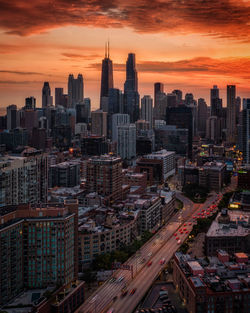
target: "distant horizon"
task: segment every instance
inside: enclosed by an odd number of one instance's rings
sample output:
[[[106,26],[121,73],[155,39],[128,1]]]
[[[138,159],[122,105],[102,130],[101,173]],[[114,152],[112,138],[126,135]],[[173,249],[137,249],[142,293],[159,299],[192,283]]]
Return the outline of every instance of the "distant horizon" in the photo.
[[[54,96],[54,87],[63,87],[67,93],[67,78],[69,73],[83,73],[85,85],[85,97],[91,98],[93,110],[99,107],[101,68],[101,62],[105,55],[105,42],[110,41],[110,56],[114,65],[114,87],[122,90],[125,79],[125,62],[129,52],[135,52],[138,73],[139,91],[141,96],[148,94],[153,96],[153,84],[158,81],[164,83],[166,93],[179,88],[184,93],[190,92],[194,94],[195,99],[204,98],[209,106],[209,91],[215,84],[220,88],[224,106],[226,106],[226,84],[236,84],[236,94],[242,98],[250,97],[250,15],[250,4],[244,0],[221,2],[213,0],[202,2],[195,0],[178,2],[171,0],[138,0],[135,4],[132,0],[122,1],[82,1],[37,0],[28,3],[22,0],[14,0],[9,3],[0,4],[1,13],[0,20],[0,112],[12,103],[22,108],[26,97],[35,96],[39,107],[41,103],[41,91],[44,81],[49,81]]]

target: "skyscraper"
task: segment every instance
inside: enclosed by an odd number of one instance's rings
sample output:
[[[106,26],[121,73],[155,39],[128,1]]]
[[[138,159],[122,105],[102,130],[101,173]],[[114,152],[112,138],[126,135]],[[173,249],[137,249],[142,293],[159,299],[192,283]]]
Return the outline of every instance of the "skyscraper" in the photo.
[[[55,88],[55,106],[62,105],[63,89],[64,88]]]
[[[128,56],[126,64],[126,80],[124,86],[124,113],[129,114],[131,122],[135,122],[139,117],[139,102],[138,83],[137,72],[136,68],[135,55],[134,53],[129,53]]]
[[[198,101],[198,132],[201,137],[204,137],[206,132],[206,121],[208,116],[207,111],[207,105],[204,99],[203,98],[199,98]]]
[[[243,162],[247,164],[250,164],[250,100],[249,98],[247,99],[243,99],[242,121],[241,129],[242,137],[241,135],[241,140],[243,156]]]
[[[75,79],[73,74],[70,74],[68,78],[68,87],[69,103],[69,107],[75,107],[75,105],[83,101],[84,95],[84,85],[83,78],[82,74],[78,74],[78,77]]]
[[[25,109],[28,110],[32,110],[36,109],[36,98],[32,97],[29,97],[25,99]]]
[[[192,158],[192,150],[193,130],[193,118],[192,109],[188,107],[184,107],[171,108],[167,108],[166,111],[166,124],[169,125],[175,125],[178,127],[176,128],[188,129],[188,156],[191,160]]]
[[[231,144],[235,143],[236,139],[236,100],[235,102],[236,94],[236,90],[235,85],[228,85],[227,88],[227,142]]]
[[[153,100],[149,95],[145,95],[141,100],[141,119],[148,121],[150,125],[151,130],[153,126]]]
[[[212,100],[218,98],[219,98],[219,90],[217,86],[218,85],[214,85],[212,89],[210,89],[210,104],[212,107]]]
[[[46,108],[53,105],[53,97],[51,95],[51,91],[50,87],[49,82],[44,82],[44,85],[42,91],[42,108]]]
[[[102,66],[101,83],[100,102],[100,109],[107,111],[106,107],[108,103],[109,89],[113,88],[113,66],[112,61],[109,57],[109,44],[108,42],[105,46],[105,57],[102,61]]]
[[[215,116],[220,117],[222,116],[222,99],[219,98],[219,90],[217,86],[215,84],[211,90],[210,88],[210,102],[211,112],[211,116]]]
[[[8,130],[15,129],[17,126],[17,106],[13,104],[13,105],[8,106],[7,109],[7,128]]]
[[[91,131],[92,135],[101,136],[107,136],[107,112],[103,112],[102,110],[97,110],[92,112],[91,113]]]
[[[90,122],[91,110],[91,102],[90,98],[84,98],[84,99],[83,103],[76,104],[76,123],[84,123],[88,124]]]
[[[117,154],[123,159],[129,160],[136,156],[136,128],[135,124],[125,124],[127,125],[122,125],[118,126],[118,135],[117,150]]]
[[[112,140],[113,142],[117,142],[118,138],[118,127],[121,125],[129,124],[130,122],[130,118],[128,114],[113,114],[112,117]]]
[[[182,103],[182,91],[177,89],[175,90],[174,91],[173,89],[172,94],[176,94],[177,102],[177,106],[181,105]]]

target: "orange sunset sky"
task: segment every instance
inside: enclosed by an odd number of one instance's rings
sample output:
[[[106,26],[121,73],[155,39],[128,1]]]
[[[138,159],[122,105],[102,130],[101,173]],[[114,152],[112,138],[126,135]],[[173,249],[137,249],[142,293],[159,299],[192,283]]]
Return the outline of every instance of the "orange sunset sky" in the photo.
[[[64,87],[67,93],[67,78],[69,73],[77,74],[82,73],[84,77],[84,96],[92,99],[92,108],[97,108],[99,104],[100,82],[100,67],[104,52],[105,41],[110,40],[111,56],[114,66],[114,87],[123,89],[125,78],[125,62],[129,52],[136,53],[140,95],[153,94],[153,83],[159,81],[165,83],[165,92],[170,92],[174,89],[181,89],[183,93],[192,92],[196,99],[203,96],[209,104],[209,90],[215,83],[220,87],[225,106],[225,92],[226,84],[237,84],[237,95],[250,98],[250,1],[236,0],[132,0],[77,0],[73,1],[61,0],[0,0],[0,106],[2,110],[9,104],[23,106],[25,97],[34,95],[37,99],[37,106],[41,106],[41,91],[44,81],[49,81],[54,95],[54,87]]]

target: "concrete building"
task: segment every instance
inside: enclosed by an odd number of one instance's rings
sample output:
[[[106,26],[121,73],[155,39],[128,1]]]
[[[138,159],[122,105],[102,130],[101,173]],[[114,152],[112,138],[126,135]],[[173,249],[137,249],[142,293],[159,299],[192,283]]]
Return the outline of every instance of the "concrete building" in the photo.
[[[42,108],[46,108],[52,106],[53,104],[53,97],[51,95],[51,91],[50,87],[49,82],[44,82],[43,88],[42,91]]]
[[[117,154],[123,159],[130,160],[136,156],[136,128],[135,124],[128,124],[126,125],[122,125],[118,126],[118,133],[117,150]]]
[[[158,160],[162,161],[163,166],[162,171],[163,169],[163,177],[164,181],[170,176],[175,174],[175,152],[171,151],[168,151],[163,149],[164,150],[162,150],[143,156],[147,159],[154,160]]]
[[[202,259],[192,259],[189,255],[185,255],[181,252],[177,252],[174,257],[173,268],[173,281],[176,288],[185,305],[188,312],[197,313],[216,313],[249,312],[249,298],[250,294],[249,281],[249,275],[248,256],[242,253],[238,256],[217,255],[219,257],[209,258],[207,263]],[[223,261],[223,257],[227,257],[230,262]],[[245,262],[241,263],[242,259]]]
[[[24,203],[32,203],[47,202],[48,186],[48,176],[47,155],[42,153],[40,151],[33,148],[29,148],[23,151],[22,157],[10,156],[2,157],[0,160],[0,208],[9,205],[16,205]]]
[[[130,124],[130,116],[127,114],[113,114],[112,117],[112,140],[113,142],[117,142],[118,140],[118,127],[122,125],[125,125]]]
[[[15,129],[17,126],[17,106],[15,105],[11,105],[7,107],[7,129],[10,130]]]
[[[10,206],[1,211],[1,217],[2,223],[0,231],[0,243],[1,247],[0,254],[0,303],[4,304],[12,298],[16,296],[25,289],[30,288],[41,288],[59,283],[63,285],[70,283],[77,278],[78,270],[78,205],[77,201],[71,200],[58,207],[43,205],[31,207],[30,205]]]
[[[241,124],[241,132],[242,132],[241,136],[241,140],[243,157],[243,162],[246,164],[250,164],[250,99],[243,99],[243,106]]]
[[[231,210],[224,209],[217,217],[215,221],[211,225],[206,235],[205,244],[206,255],[216,255],[217,251],[220,249],[224,250],[230,254],[233,253],[242,251],[245,252],[250,252],[250,213],[241,211]]]
[[[97,110],[92,112],[91,113],[91,131],[92,135],[101,136],[107,137],[107,112],[103,112],[103,110]]]
[[[95,192],[104,197],[108,201],[114,201],[120,199],[122,190],[122,161],[120,157],[116,157],[111,155],[102,155],[100,156],[93,157],[88,160],[87,167],[87,173],[86,188],[87,192],[92,193],[90,192]]]

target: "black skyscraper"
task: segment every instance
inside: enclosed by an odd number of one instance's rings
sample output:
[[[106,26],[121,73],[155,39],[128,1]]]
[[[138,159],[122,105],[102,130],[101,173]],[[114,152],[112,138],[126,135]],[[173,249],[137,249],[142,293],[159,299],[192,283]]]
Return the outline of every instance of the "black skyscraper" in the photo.
[[[188,156],[191,160],[192,158],[192,150],[193,130],[193,122],[192,109],[187,107],[172,107],[166,109],[166,124],[169,125],[176,125],[178,129],[179,128],[188,129]]]
[[[102,61],[102,69],[101,84],[100,103],[100,108],[105,111],[105,106],[107,106],[108,100],[109,89],[112,88],[113,88],[113,67],[112,60],[110,60],[109,55],[109,42],[106,46],[105,44],[105,57]]]
[[[138,85],[138,81],[136,68],[135,59],[135,54],[131,53],[128,56],[126,64],[126,80],[124,86],[124,113],[129,114],[130,116],[130,121],[133,123],[139,119],[139,100]]]

